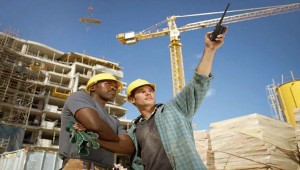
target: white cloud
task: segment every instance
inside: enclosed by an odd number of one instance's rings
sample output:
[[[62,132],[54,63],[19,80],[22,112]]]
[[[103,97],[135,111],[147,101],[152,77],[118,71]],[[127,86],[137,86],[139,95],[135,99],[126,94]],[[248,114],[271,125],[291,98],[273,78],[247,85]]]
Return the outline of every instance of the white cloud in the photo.
[[[188,69],[194,71],[196,67],[197,67],[199,63],[201,58],[202,58],[202,54],[195,54],[194,57],[193,62],[195,59],[195,63],[194,61],[191,67],[187,67],[190,68]]]
[[[201,59],[202,55],[203,54],[197,54],[194,56],[198,59]]]
[[[206,97],[210,97],[214,95],[215,95],[216,91],[214,88],[210,88],[207,93],[206,96]]]

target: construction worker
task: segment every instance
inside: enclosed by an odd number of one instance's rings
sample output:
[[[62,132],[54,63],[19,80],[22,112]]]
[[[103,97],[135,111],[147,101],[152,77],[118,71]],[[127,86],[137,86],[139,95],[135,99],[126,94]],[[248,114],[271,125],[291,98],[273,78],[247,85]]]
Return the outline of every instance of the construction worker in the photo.
[[[123,126],[120,124],[119,120],[106,112],[104,108],[106,103],[113,100],[118,92],[122,90],[122,83],[116,79],[113,75],[106,73],[98,74],[90,78],[87,84],[84,92],[76,92],[71,94],[66,101],[63,108],[61,116],[61,128],[59,142],[59,154],[63,161],[63,169],[67,170],[84,169],[112,169],[114,166],[114,153],[131,154],[134,152],[134,146],[131,139],[126,133]],[[77,143],[72,143],[70,140],[70,132],[67,131],[69,122],[75,120],[86,128],[86,130],[93,131],[99,135],[98,141],[101,147],[98,149],[90,149],[87,156],[78,155],[78,147],[76,151]]]
[[[129,129],[128,133],[132,139],[135,145],[135,152],[132,156],[131,168],[135,169],[141,169],[154,170],[158,169],[167,170],[171,169],[182,170],[195,170],[206,169],[199,155],[196,150],[192,126],[192,118],[199,107],[201,102],[204,98],[209,88],[210,82],[212,78],[211,71],[214,56],[217,49],[222,46],[225,35],[221,34],[217,36],[216,41],[211,41],[209,37],[212,33],[207,33],[205,36],[205,46],[202,58],[196,69],[192,79],[175,97],[165,104],[156,104],[155,95],[156,85],[148,82],[147,80],[138,79],[129,84],[126,93],[128,101],[134,105],[139,111],[141,115],[134,121],[134,125]]]

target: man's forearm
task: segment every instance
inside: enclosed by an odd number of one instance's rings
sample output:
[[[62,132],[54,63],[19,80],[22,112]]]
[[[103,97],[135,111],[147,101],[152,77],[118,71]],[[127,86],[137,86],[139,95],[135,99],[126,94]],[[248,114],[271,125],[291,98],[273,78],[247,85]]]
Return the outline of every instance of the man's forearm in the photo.
[[[102,132],[97,132],[98,135],[99,133],[99,138],[98,139],[110,141],[115,141],[116,142],[120,140],[116,137],[118,136],[112,132],[106,132],[100,131]]]
[[[97,139],[97,142],[100,143],[101,147],[114,153],[125,154],[132,154],[134,151],[134,146],[132,141],[129,137],[129,139],[123,140],[121,140],[118,142],[107,141],[103,140]]]
[[[79,123],[80,123],[88,130],[90,130],[98,134],[100,139],[112,141],[119,141],[119,138],[117,134],[115,134],[111,127],[105,121],[99,117],[97,112],[93,109],[89,108],[84,108],[79,110],[78,110],[75,115],[75,116]]]
[[[197,72],[202,75],[208,76],[211,73],[213,61],[215,54],[216,50],[222,46],[224,42],[225,33],[222,34],[219,34],[216,39],[216,41],[211,41],[209,38],[212,32],[210,32],[206,34],[204,38],[205,38],[205,47],[202,58],[199,64],[196,69],[196,73]],[[227,31],[227,27],[226,30],[225,32]]]
[[[206,75],[207,76],[211,73],[212,67],[212,65],[214,57],[216,50],[217,49],[205,48],[205,50],[204,50],[202,58],[197,68],[196,67],[196,72],[202,75]]]

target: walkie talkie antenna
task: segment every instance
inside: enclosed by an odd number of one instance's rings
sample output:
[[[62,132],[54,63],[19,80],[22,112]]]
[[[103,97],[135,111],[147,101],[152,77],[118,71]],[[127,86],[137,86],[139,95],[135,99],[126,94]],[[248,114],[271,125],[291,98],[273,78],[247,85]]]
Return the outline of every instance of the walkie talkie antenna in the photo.
[[[218,24],[219,24],[220,26],[223,21],[223,19],[230,5],[230,4],[229,2],[220,20]]]
[[[229,2],[221,18],[218,23],[217,23],[215,28],[213,32],[211,33],[209,38],[210,38],[211,41],[216,41],[216,39],[219,34],[224,34],[222,33],[226,32],[226,30],[227,28],[222,26],[222,24],[221,26],[224,17],[230,5],[230,4]]]

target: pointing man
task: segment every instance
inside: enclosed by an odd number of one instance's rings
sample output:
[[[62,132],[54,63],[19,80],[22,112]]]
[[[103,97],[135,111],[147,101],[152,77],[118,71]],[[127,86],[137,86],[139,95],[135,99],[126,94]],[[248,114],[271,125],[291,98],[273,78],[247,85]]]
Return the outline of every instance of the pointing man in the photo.
[[[217,36],[216,41],[211,41],[208,37],[212,34],[208,32],[205,36],[205,46],[202,58],[196,69],[192,79],[175,97],[165,104],[156,104],[155,95],[156,85],[148,82],[147,80],[138,79],[129,84],[126,94],[129,102],[133,104],[139,111],[141,115],[135,120],[135,123],[128,132],[135,145],[135,152],[132,158],[131,167],[134,169],[140,169],[153,170],[160,169],[167,170],[175,169],[180,170],[184,169],[189,170],[193,170],[206,169],[199,155],[196,151],[192,127],[192,119],[209,89],[210,82],[212,78],[211,72],[213,60],[216,50],[222,46],[225,35],[221,34]]]

